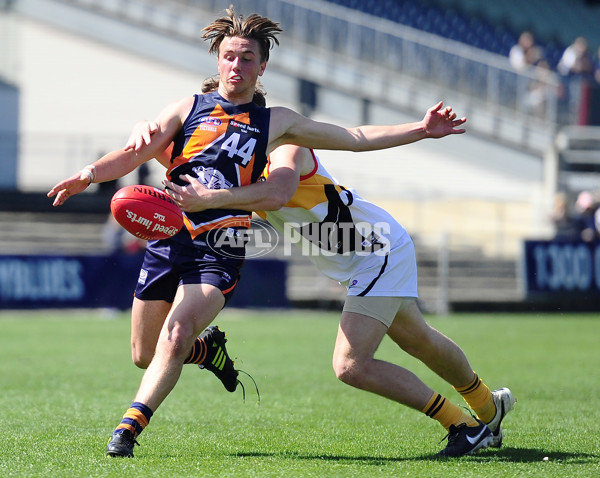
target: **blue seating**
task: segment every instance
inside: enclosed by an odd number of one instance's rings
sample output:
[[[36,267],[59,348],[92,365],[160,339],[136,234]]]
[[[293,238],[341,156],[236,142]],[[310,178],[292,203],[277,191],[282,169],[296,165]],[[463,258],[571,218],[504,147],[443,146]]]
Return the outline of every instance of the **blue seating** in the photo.
[[[596,51],[600,43],[600,5],[592,6],[588,5],[585,0],[571,0],[567,2],[560,0],[512,0],[492,1],[470,0],[383,0],[374,1],[353,0],[326,0],[331,2],[384,18],[428,32],[506,56],[522,31],[527,29],[533,31],[538,41],[545,51],[547,60],[554,68],[567,45],[571,43],[576,36],[583,35],[588,39],[592,51]]]

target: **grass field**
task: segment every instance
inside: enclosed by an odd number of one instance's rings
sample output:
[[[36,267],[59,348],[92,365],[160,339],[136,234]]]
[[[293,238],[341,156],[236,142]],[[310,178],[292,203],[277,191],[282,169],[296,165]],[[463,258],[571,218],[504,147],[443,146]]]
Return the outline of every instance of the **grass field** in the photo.
[[[600,385],[600,319],[591,315],[454,315],[448,318],[428,317],[430,323],[456,340],[464,348],[474,367],[491,387],[510,386],[519,402],[504,422],[505,444],[501,450],[485,450],[475,456],[437,462],[431,456],[443,447],[444,430],[435,422],[421,414],[381,398],[348,387],[336,379],[330,366],[338,314],[302,311],[269,312],[225,310],[217,322],[229,335],[228,349],[240,367],[255,376],[262,396],[260,406],[248,381],[246,402],[239,391],[229,395],[211,374],[186,365],[179,383],[141,436],[135,459],[109,459],[103,455],[109,435],[130,403],[142,373],[130,362],[128,314],[109,321],[94,311],[28,313],[2,311],[0,325],[0,476],[94,477],[98,476],[183,477],[216,476],[247,477],[362,477],[393,476],[428,477],[600,477],[600,441],[598,436]],[[461,405],[463,401],[453,390],[424,367],[398,351],[389,340],[385,340],[377,357],[394,360],[419,374],[429,385]]]

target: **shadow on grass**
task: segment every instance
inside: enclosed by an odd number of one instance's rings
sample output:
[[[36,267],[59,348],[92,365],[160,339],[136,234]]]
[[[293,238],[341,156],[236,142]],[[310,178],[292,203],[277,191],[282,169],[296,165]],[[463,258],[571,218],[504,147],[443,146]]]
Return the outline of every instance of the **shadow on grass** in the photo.
[[[538,462],[542,461],[547,457],[549,462],[566,462],[574,464],[597,463],[600,458],[598,454],[579,453],[545,450],[526,448],[520,448],[504,447],[498,450],[488,449],[477,455],[473,455],[472,459],[479,459],[482,461],[486,461],[490,458],[500,461],[520,463]]]
[[[493,450],[489,449],[481,453],[460,458],[472,461],[485,462],[499,462],[530,463],[543,461],[546,456],[549,462],[566,462],[573,464],[597,463],[600,457],[594,454],[553,451],[547,451],[538,449],[516,448],[505,447],[499,450]],[[433,454],[407,457],[352,456],[319,454],[303,454],[292,452],[273,453],[259,452],[241,452],[229,455],[237,457],[262,457],[328,461],[351,462],[363,463],[370,465],[382,465],[386,463],[418,461],[439,461],[456,460],[451,458],[440,458]]]
[[[362,463],[370,465],[382,465],[386,463],[409,461],[415,461],[433,459],[433,455],[429,456],[413,457],[388,457],[366,456],[350,456],[338,455],[316,454],[303,454],[292,452],[271,453],[263,452],[240,452],[230,455],[237,457],[259,458],[263,457],[308,460],[350,462]]]

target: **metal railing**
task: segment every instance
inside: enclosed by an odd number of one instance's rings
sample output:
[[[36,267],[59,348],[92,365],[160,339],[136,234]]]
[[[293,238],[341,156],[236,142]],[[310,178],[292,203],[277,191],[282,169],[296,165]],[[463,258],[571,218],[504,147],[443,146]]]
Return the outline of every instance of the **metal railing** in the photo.
[[[387,76],[393,79],[396,74],[413,77],[427,84],[434,84],[466,94],[480,100],[510,108],[521,113],[527,113],[527,96],[534,86],[544,87],[549,91],[559,87],[559,78],[551,72],[516,72],[506,57],[485,51],[381,18],[371,16],[342,7],[315,1],[304,1],[301,5],[287,0],[239,0],[240,11],[258,11],[281,22],[286,34],[305,44],[313,55],[316,51],[325,56],[329,51],[346,58],[341,64],[349,64],[362,73],[372,71],[381,74],[387,70]],[[557,96],[548,95],[548,104],[543,113],[535,116],[551,123],[558,122]],[[219,10],[220,0],[181,1],[187,5],[207,6],[212,10]],[[341,63],[337,57],[336,66]]]
[[[482,123],[491,124],[482,133],[541,153],[561,125],[573,123],[572,113],[580,100],[577,94],[560,99],[557,93],[561,85],[560,77],[552,71],[539,69],[522,72],[514,71],[506,57],[471,47],[467,45],[339,6],[315,0],[296,2],[285,0],[239,0],[234,3],[240,13],[258,12],[279,22],[284,30],[280,52],[271,57],[271,68],[314,82],[318,85],[389,106],[412,111],[422,111],[422,105],[415,103],[415,95],[397,93],[397,89],[434,91],[447,97],[458,98],[466,110],[482,112],[491,119]],[[202,29],[229,5],[230,0],[181,0],[166,2],[151,0],[61,0],[67,3],[117,17],[137,24],[151,27],[173,37],[194,43],[200,43]],[[511,130],[503,136],[501,121],[510,122]],[[544,138],[541,145],[530,143],[531,139],[541,134]],[[514,124],[524,129],[521,134],[514,135]]]
[[[573,120],[570,115],[579,99],[577,95],[561,99],[559,93],[561,86],[561,78],[552,71],[542,68],[519,72],[510,65],[508,58],[386,20],[329,3],[311,0],[299,4],[286,0],[240,0],[235,4],[241,12],[258,12],[280,22],[286,34],[283,45],[292,40],[292,48],[301,59],[293,73],[307,79],[361,97],[384,103],[406,108],[406,102],[388,94],[395,84],[417,81],[422,89],[435,88],[462,95],[468,104],[490,109],[494,115],[518,115],[526,127],[537,127],[554,133],[560,124],[567,124]],[[221,0],[179,0],[179,4],[220,13],[227,4]],[[284,66],[290,72],[290,62],[275,54],[271,63]],[[316,57],[320,60],[309,62],[313,69],[306,69],[307,58]],[[339,69],[346,75],[331,74]],[[323,69],[314,68],[315,63],[320,63]]]

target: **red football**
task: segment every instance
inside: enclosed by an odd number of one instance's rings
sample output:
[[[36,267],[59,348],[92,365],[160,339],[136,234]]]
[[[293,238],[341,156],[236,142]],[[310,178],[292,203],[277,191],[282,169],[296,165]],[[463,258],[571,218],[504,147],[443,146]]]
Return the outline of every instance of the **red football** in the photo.
[[[183,214],[177,205],[167,194],[156,188],[143,185],[131,185],[119,189],[111,199],[111,212],[121,226],[136,237],[146,240],[157,239],[165,239],[173,236],[179,232],[183,225]]]

